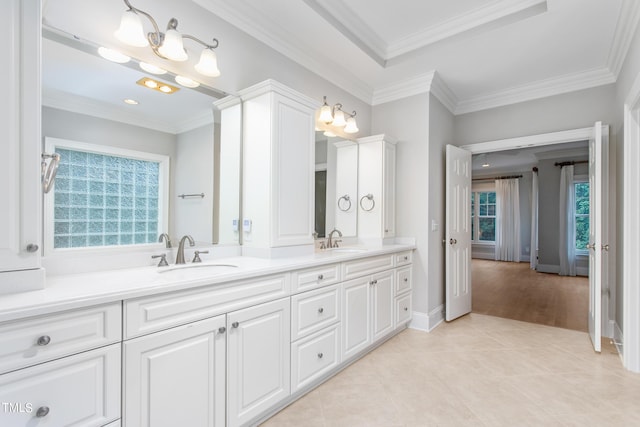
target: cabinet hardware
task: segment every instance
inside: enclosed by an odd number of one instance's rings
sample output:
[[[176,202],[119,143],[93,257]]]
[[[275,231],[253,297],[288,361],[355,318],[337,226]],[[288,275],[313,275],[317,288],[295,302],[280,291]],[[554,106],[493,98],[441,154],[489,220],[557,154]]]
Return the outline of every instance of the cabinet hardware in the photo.
[[[595,243],[593,244],[588,244],[587,243],[586,248],[589,249],[595,250],[595,245],[596,247]]]
[[[319,274],[321,275],[318,275],[318,280],[323,280],[324,277],[323,274]]]
[[[604,244],[606,245],[602,245],[602,250],[607,251],[609,251],[610,247],[610,245],[608,244]]]
[[[377,284],[377,280],[374,280],[370,281],[371,286],[372,285],[376,285]]]
[[[35,415],[37,418],[41,418],[45,417],[49,414],[50,410],[50,408],[46,406],[43,406],[38,408]]]
[[[318,313],[322,314],[324,310],[321,306],[318,310]]]
[[[455,239],[451,238],[449,241],[450,244],[452,245],[457,244],[457,239]]]
[[[404,278],[404,282],[408,282],[408,278]]]
[[[317,354],[317,357],[321,359],[322,357],[323,359],[323,353],[321,352]]]
[[[403,257],[406,262],[408,260],[408,256],[405,256]]]
[[[408,311],[408,307],[404,307],[404,311]]]
[[[226,327],[222,326],[224,327],[220,327],[218,330],[219,335],[220,334],[224,334],[226,331]]]
[[[28,252],[33,253],[38,251],[39,250],[39,246],[36,244],[31,243],[26,246],[27,253]]]
[[[46,335],[42,335],[44,336],[40,336],[37,341],[37,345],[41,346],[45,346],[49,344],[51,340],[50,336]]]
[[[237,322],[233,322],[232,325],[233,328],[238,328],[239,326],[239,322],[235,321]]]

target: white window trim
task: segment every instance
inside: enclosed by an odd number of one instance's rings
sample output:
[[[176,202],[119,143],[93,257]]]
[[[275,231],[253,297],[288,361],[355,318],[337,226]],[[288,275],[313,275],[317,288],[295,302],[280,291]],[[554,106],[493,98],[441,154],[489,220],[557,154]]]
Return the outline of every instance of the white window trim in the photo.
[[[480,184],[472,186],[472,193],[489,192],[495,192],[495,184]],[[474,204],[474,210],[472,218],[473,224],[473,228],[477,234],[479,227],[479,196]],[[495,247],[495,241],[477,240],[476,237],[472,235],[471,241],[472,245],[485,246],[491,246]],[[497,224],[497,215],[492,216],[496,221]]]
[[[159,206],[158,221],[161,230],[168,231],[170,182],[170,160],[169,156],[114,147],[49,137],[45,137],[45,151],[53,154],[58,148],[83,151],[97,154],[110,155],[138,160],[159,162],[159,187],[158,202]],[[44,194],[43,210],[44,246],[44,256],[50,256],[56,254],[67,254],[71,257],[75,254],[113,254],[127,252],[142,252],[147,251],[151,248],[164,248],[164,244],[154,243],[90,247],[66,248],[54,248],[54,193]]]

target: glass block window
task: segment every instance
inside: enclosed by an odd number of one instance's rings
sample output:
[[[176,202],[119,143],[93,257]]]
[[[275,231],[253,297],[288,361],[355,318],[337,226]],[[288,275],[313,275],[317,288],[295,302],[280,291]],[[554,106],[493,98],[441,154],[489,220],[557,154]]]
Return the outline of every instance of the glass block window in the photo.
[[[57,249],[156,243],[163,226],[161,219],[164,215],[162,211],[162,160],[147,160],[59,146],[54,149],[61,157],[53,192],[53,248]]]

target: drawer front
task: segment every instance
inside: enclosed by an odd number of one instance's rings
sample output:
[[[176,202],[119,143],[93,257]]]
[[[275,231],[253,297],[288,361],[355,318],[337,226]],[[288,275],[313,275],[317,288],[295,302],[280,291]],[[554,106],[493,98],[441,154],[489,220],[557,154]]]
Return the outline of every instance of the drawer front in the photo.
[[[296,295],[291,298],[292,317],[291,328],[291,340],[293,341],[317,331],[339,321],[340,305],[340,294],[338,285],[335,285],[328,288],[324,288]]]
[[[347,280],[363,276],[388,269],[393,268],[394,259],[394,255],[390,254],[391,255],[381,255],[347,262],[343,263],[343,275],[342,273],[343,280]]]
[[[334,368],[340,363],[340,325],[337,324],[329,328],[293,343],[291,347],[292,393],[309,384]]]
[[[284,274],[255,279],[183,291],[168,293],[125,301],[125,338],[134,337],[203,319],[227,312],[284,297],[289,296],[289,276]]]
[[[412,270],[411,266],[407,266],[409,267],[404,267],[397,270],[396,272],[395,295],[397,296],[411,289],[412,287]]]
[[[296,271],[292,273],[292,292],[296,293],[313,289],[320,287],[334,284],[340,282],[340,264],[331,264],[329,265],[321,266],[303,270]]]
[[[9,402],[17,406],[0,409],[0,426],[59,426],[96,427],[103,426],[120,418],[121,358],[121,344],[114,344],[109,346],[5,374],[0,376],[0,402]]]
[[[395,327],[397,328],[402,325],[410,321],[412,317],[411,293],[406,295],[398,298],[396,298],[395,319]]]
[[[116,303],[50,315],[36,317],[7,323],[0,325],[0,374],[83,351],[121,341],[121,302]]]
[[[397,267],[405,265],[410,264],[412,263],[412,259],[413,251],[406,251],[395,254],[395,266]]]

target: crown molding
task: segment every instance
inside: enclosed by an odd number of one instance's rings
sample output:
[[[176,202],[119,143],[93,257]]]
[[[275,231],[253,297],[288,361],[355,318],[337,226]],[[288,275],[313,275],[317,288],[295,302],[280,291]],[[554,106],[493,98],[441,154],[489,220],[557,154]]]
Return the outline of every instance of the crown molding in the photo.
[[[460,101],[455,110],[455,114],[459,115],[513,104],[552,96],[609,84],[616,82],[616,76],[607,68],[599,68],[601,69],[592,70],[570,74],[543,80],[515,87],[483,96]]]
[[[458,101],[455,95],[446,84],[435,70],[416,77],[386,86],[375,91],[372,102],[373,106],[378,105],[416,95],[426,93],[432,93],[452,114],[455,112]]]
[[[609,70],[617,77],[621,70],[632,41],[636,30],[640,21],[640,3],[636,0],[623,0],[623,1],[615,31],[614,38],[607,63]]]

